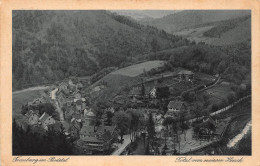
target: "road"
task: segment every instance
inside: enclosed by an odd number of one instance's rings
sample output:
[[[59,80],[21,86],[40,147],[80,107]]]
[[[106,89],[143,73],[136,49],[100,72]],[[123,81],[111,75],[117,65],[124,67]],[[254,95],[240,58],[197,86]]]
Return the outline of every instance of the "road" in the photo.
[[[38,87],[33,87],[21,90],[11,92],[13,93],[11,94],[18,94],[24,92],[31,91],[40,90],[44,90],[49,88],[49,86],[36,86]]]
[[[111,154],[112,155],[120,155],[131,142],[130,137],[130,135],[124,135],[123,140],[124,138],[124,140],[123,144],[118,144],[120,145],[118,149]]]

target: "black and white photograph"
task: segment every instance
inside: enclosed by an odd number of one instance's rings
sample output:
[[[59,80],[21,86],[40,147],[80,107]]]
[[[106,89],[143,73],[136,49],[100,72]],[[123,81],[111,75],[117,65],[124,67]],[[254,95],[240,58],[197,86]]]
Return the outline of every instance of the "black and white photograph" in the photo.
[[[220,155],[239,156],[252,156],[251,65],[251,10],[12,10],[12,156],[54,156],[58,155],[81,156],[124,156],[128,155],[143,156],[175,156],[179,155],[192,156]]]

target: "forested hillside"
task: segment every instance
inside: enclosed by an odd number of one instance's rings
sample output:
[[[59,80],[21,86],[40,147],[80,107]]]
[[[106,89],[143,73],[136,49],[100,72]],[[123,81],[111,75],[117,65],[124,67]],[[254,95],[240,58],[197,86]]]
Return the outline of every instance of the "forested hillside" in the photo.
[[[134,63],[138,56],[147,53],[183,45],[188,45],[189,41],[173,35],[168,34],[164,31],[148,26],[144,26],[126,17],[113,14],[107,11],[73,11],[69,12],[61,11],[13,11],[13,89],[17,89],[22,88],[27,85],[38,83],[49,83],[63,79],[69,76],[84,76],[91,75],[104,68],[114,66],[119,67],[123,67],[128,63]]]
[[[248,10],[185,10],[180,12],[173,14],[168,15],[161,18],[155,19],[144,20],[140,21],[142,24],[149,25],[162,29],[169,33],[173,33],[181,30],[185,28],[190,28],[202,24],[219,21],[231,19],[240,17],[248,15],[250,15],[250,11]]]

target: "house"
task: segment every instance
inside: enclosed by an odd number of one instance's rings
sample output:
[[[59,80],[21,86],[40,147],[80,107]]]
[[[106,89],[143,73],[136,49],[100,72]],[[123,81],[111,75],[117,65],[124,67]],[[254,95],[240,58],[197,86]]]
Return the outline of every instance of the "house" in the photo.
[[[191,71],[185,70],[183,70],[179,72],[178,75],[179,81],[192,81],[194,78],[194,73]]]
[[[63,125],[59,122],[57,123],[47,125],[48,129],[49,130],[54,132],[59,133],[63,132]]]
[[[79,122],[75,119],[73,118],[71,121],[70,125],[69,132],[72,137],[77,138],[79,137],[79,133],[82,126],[81,122]]]
[[[63,91],[58,91],[56,94],[57,99],[61,107],[66,103],[66,96]]]
[[[52,118],[53,117],[44,112],[40,118],[39,117],[39,121],[42,126],[45,130],[48,130],[48,125],[56,123],[54,122],[56,121]]]
[[[29,111],[24,115],[27,116],[28,120],[28,124],[30,125],[34,125],[38,124],[39,118],[38,113],[37,113],[32,110]]]
[[[80,131],[80,138],[77,142],[78,146],[80,146],[87,150],[93,152],[102,152],[108,150],[114,141],[118,137],[115,126],[101,126],[97,127],[95,126],[91,126],[83,125],[83,126]]]
[[[67,108],[66,106],[66,111],[64,111],[64,116],[67,121],[70,121],[72,118],[73,113],[74,115],[75,109],[76,108],[69,106]]]
[[[169,117],[175,117],[181,112],[185,111],[186,107],[184,103],[185,102],[179,101],[170,101],[167,107],[168,109],[168,110],[165,115],[165,117],[171,116]]]
[[[53,100],[57,99],[56,98],[56,93],[57,93],[59,89],[57,88],[56,88],[50,92],[50,98]]]
[[[208,117],[204,119],[202,123],[201,123],[196,126],[195,126],[194,130],[195,134],[194,132],[195,136],[197,133],[197,137],[201,140],[208,140],[214,138],[213,136],[217,136],[213,133],[215,133],[217,125],[215,121],[210,117]]]
[[[86,125],[90,125],[94,124],[95,120],[96,120],[96,116],[94,112],[93,112],[91,108],[89,109],[85,109],[84,112],[84,120]]]
[[[149,93],[151,98],[156,98],[156,87],[153,87],[150,91]]]
[[[141,97],[143,95],[142,92],[141,87],[137,86],[138,87],[133,87],[129,94],[129,96],[134,98],[139,97]]]
[[[65,82],[61,82],[59,85],[59,90],[67,90],[68,88],[68,84]]]

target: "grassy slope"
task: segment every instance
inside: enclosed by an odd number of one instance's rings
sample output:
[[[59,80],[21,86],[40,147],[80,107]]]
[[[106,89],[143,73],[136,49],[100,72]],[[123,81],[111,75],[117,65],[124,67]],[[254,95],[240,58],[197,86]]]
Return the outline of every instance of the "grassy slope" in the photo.
[[[149,61],[145,62],[129,66],[118,70],[111,73],[112,74],[116,74],[128,76],[133,77],[135,77],[141,74],[145,71],[149,71],[153,68],[157,68],[163,66],[164,62],[162,61]]]
[[[148,61],[146,62],[129,66],[128,67],[117,70],[107,75],[95,83],[85,91],[89,92],[94,88],[100,85],[104,82],[107,84],[104,88],[97,92],[93,93],[92,92],[92,97],[97,99],[98,97],[98,100],[110,99],[114,97],[122,91],[124,87],[130,87],[133,85],[141,82],[141,79],[137,77],[139,75],[143,73],[144,69],[147,71],[151,70],[152,68],[156,68],[160,66],[161,66],[163,61]]]

